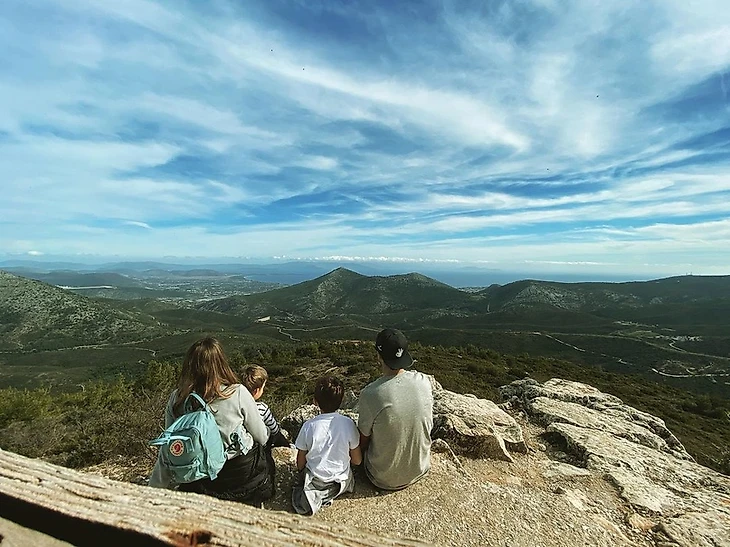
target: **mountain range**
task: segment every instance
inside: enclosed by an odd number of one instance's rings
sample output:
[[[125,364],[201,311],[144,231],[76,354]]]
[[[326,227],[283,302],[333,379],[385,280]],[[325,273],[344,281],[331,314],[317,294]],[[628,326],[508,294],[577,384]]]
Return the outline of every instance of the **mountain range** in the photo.
[[[210,301],[199,305],[201,309],[255,318],[280,315],[289,319],[322,319],[336,315],[387,316],[402,314],[413,322],[416,315],[422,322],[444,316],[491,318],[489,322],[498,323],[500,319],[512,323],[521,317],[527,325],[544,321],[559,328],[556,318],[573,316],[591,324],[615,325],[616,321],[632,321],[659,322],[663,325],[700,327],[722,335],[730,309],[730,276],[683,276],[643,282],[609,283],[563,283],[534,280],[526,280],[469,291],[460,290],[417,273],[389,276],[366,276],[341,267],[329,273],[303,283],[252,295],[236,296]]]
[[[475,311],[478,306],[478,300],[468,293],[417,273],[389,276],[365,276],[344,268],[339,268],[323,276],[294,285],[253,295],[237,296],[207,302],[200,305],[200,309],[245,316],[252,318],[281,315],[291,319],[325,319],[332,316],[355,315],[366,316],[397,313],[423,312],[427,310]]]
[[[179,345],[174,336],[208,330],[288,343],[306,339],[368,339],[384,325],[402,329],[415,342],[448,346],[474,345],[513,355],[525,353],[570,360],[584,366],[597,366],[613,372],[636,373],[697,391],[730,396],[730,336],[727,319],[730,314],[730,276],[684,276],[641,282],[611,283],[564,283],[530,280],[467,290],[458,289],[418,273],[371,277],[340,267],[328,273],[296,284],[270,290],[262,283],[257,288],[266,292],[242,294],[253,290],[248,278],[206,270],[178,270],[167,279],[162,270],[146,270],[150,276],[161,276],[156,289],[133,287],[108,292],[148,297],[123,303],[112,298],[87,298],[63,289],[4,272],[0,280],[1,351],[22,351],[123,343],[163,336],[159,343],[169,348]],[[132,284],[139,280],[116,272],[61,272],[36,275],[54,282],[80,280],[91,283],[122,282]],[[147,352],[159,349],[146,345]]]

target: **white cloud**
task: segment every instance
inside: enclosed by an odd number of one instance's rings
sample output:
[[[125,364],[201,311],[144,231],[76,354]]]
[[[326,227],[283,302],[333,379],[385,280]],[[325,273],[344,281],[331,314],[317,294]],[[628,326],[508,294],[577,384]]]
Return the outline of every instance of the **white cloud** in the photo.
[[[129,226],[133,226],[146,229],[148,230],[152,229],[150,225],[144,222],[139,221],[134,221],[130,220],[122,223]]]
[[[324,170],[324,171],[336,169],[338,165],[338,161],[333,158],[321,156],[311,156],[309,157],[304,157],[297,162],[296,164],[302,167],[317,170]]]
[[[721,267],[730,209],[730,164],[719,147],[680,144],[730,126],[727,97],[730,86],[730,12],[721,0],[691,4],[678,0],[654,0],[631,6],[545,0],[471,7],[447,2],[431,17],[405,22],[390,5],[376,6],[366,14],[353,8],[346,13],[355,30],[361,22],[373,35],[340,37],[337,32],[310,32],[306,17],[326,17],[330,6],[317,12],[303,5],[300,24],[263,16],[268,4],[245,10],[225,0],[206,7],[139,0],[118,3],[41,1],[29,6],[13,0],[0,8],[0,47],[8,52],[0,79],[0,158],[5,199],[0,205],[0,252],[106,252],[187,255],[192,247],[213,255],[381,258],[391,260],[476,260],[550,265],[556,267],[624,268],[644,255],[652,265],[701,263],[708,270]],[[715,76],[720,103],[705,99],[682,103],[687,92]],[[338,196],[337,203],[321,203],[325,195]]]

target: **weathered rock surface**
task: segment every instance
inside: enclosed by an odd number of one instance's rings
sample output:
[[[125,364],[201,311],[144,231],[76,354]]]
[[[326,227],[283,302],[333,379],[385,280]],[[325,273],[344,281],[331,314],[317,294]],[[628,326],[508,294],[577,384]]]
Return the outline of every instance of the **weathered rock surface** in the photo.
[[[527,453],[527,447],[520,427],[512,416],[497,406],[494,402],[471,395],[458,394],[445,389],[431,376],[434,400],[433,407],[434,424],[431,437],[434,439],[444,439],[455,453],[476,458],[486,458],[513,461],[509,451]],[[303,405],[282,419],[281,424],[295,439],[303,423],[317,415],[319,409],[314,405]],[[339,413],[351,417],[356,423],[358,417],[357,398],[352,394],[348,394],[347,408],[340,409]]]
[[[510,462],[514,460],[507,450],[524,453],[528,451],[520,427],[514,419],[492,401],[477,398],[472,395],[462,395],[444,389],[436,383],[434,391],[434,403],[433,407],[434,423],[432,434],[433,439],[445,439],[456,453],[478,458],[502,459]]]
[[[547,425],[556,421],[602,430],[611,429],[613,433],[652,448],[667,452],[681,459],[693,460],[679,441],[667,428],[663,420],[625,404],[617,397],[602,392],[592,386],[560,379],[552,379],[542,384],[532,379],[526,379],[514,382],[501,388],[502,395],[507,401],[522,405],[534,419],[543,425]]]
[[[361,529],[328,524],[290,514],[267,512],[246,505],[195,494],[118,482],[0,450],[0,545],[40,545],[58,547],[65,545],[149,545],[238,547],[251,545],[277,547],[296,545],[310,547],[416,546],[425,544],[415,540],[393,537]],[[59,545],[53,538],[68,542]]]
[[[566,452],[589,471],[602,475],[616,487],[620,496],[635,510],[652,521],[651,530],[663,533],[670,541],[683,546],[710,546],[730,545],[730,478],[695,463],[681,444],[659,419],[630,407],[614,396],[604,394],[588,385],[554,379],[541,385],[533,380],[522,380],[503,387],[502,392],[512,405],[520,405],[534,421],[546,426],[546,432],[562,438]]]

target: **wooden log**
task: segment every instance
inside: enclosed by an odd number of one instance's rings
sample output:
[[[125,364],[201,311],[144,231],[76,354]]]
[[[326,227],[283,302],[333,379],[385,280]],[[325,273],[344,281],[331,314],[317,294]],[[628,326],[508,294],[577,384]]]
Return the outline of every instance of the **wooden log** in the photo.
[[[0,450],[0,517],[75,545],[160,545],[235,546],[246,545],[279,546],[291,545],[329,547],[344,546],[413,546],[426,544],[415,540],[390,538],[362,530],[329,525],[310,518],[279,512],[267,511],[202,495],[159,489],[115,481]]]
[[[34,530],[26,528],[6,519],[0,518],[0,544],[3,547],[25,547],[29,546],[38,547],[70,547],[72,546],[68,543],[46,535]]]

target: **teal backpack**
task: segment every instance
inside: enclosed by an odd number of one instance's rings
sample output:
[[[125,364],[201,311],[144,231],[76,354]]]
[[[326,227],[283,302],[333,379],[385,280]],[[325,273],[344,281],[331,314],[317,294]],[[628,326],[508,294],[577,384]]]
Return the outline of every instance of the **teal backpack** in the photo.
[[[191,393],[186,399],[183,406],[185,413],[174,421],[158,438],[150,442],[150,445],[160,447],[159,459],[162,466],[167,470],[173,484],[180,484],[192,482],[202,478],[216,479],[226,460],[224,445],[210,406],[197,393]],[[192,410],[193,399],[200,403],[200,409]]]

